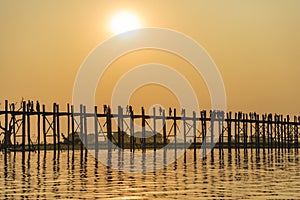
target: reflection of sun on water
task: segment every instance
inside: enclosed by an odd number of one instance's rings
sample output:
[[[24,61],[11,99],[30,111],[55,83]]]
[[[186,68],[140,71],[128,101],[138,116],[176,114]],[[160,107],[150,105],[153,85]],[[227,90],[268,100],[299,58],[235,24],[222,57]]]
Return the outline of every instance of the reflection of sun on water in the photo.
[[[131,13],[127,12],[121,12],[113,17],[110,23],[110,25],[111,29],[114,34],[119,34],[128,31],[140,28],[141,27],[140,22],[136,16]]]

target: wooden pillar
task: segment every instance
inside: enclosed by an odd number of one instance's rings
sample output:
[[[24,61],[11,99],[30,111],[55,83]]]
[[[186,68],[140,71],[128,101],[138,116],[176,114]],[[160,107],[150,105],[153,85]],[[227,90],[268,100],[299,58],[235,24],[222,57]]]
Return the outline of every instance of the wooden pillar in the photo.
[[[194,156],[194,161],[196,161],[196,151],[197,139],[196,141],[197,137],[196,135],[197,131],[197,124],[196,117],[196,113],[197,112],[193,111],[193,139],[195,140],[193,140]]]
[[[218,143],[219,152],[221,155],[222,143],[222,137],[223,137],[221,125],[221,111],[216,111],[216,116],[215,120],[216,120],[218,126],[218,130],[217,135],[218,133],[218,139],[217,143]]]
[[[186,114],[185,109],[182,109],[182,114],[183,128],[183,133],[184,139],[183,137],[184,141],[184,148],[186,152],[186,133],[187,135],[186,130]]]
[[[255,117],[255,129],[256,143],[256,148],[259,149],[260,147],[260,139],[259,135],[260,137],[259,130],[259,115],[256,114]]]
[[[72,150],[74,156],[75,145],[75,141],[74,137],[75,133],[75,126],[74,119],[75,121],[74,116],[74,107],[72,104],[71,109],[71,130],[72,130],[71,132],[72,136],[71,134],[72,142]]]
[[[221,123],[221,127],[222,139],[221,143],[222,141],[222,150],[224,147],[224,141],[225,133],[224,135],[225,131],[225,125],[224,127],[225,119],[225,112],[223,111],[221,111],[221,121],[222,119]]]
[[[57,118],[56,116],[57,124],[57,138],[58,152],[59,153],[61,149],[60,146],[60,133],[61,135],[60,130],[60,117],[59,110],[59,106],[57,103],[56,108]]]
[[[279,126],[278,122],[279,118],[278,120],[278,116],[276,113],[274,117],[275,119],[275,125],[274,123],[275,127],[274,139],[275,141],[275,148],[278,148],[279,138]]]
[[[83,105],[80,105],[80,133],[79,135],[81,140],[80,145],[80,150],[81,154],[80,154],[82,158],[84,146],[83,127],[84,129],[83,124]]]
[[[69,156],[70,146],[70,142],[69,144],[70,138],[70,106],[71,105],[67,104],[67,139],[68,137],[67,151]]]
[[[234,140],[234,144],[236,150],[237,147],[237,122],[238,120],[237,113],[235,113],[234,128],[234,137],[235,135]]]
[[[219,151],[220,153],[223,148],[223,124],[224,116],[222,112],[223,111],[218,111],[217,114],[218,127],[219,141],[218,140],[219,146]]]
[[[253,126],[254,114],[252,113],[250,113],[250,147],[252,150],[253,146]]]
[[[232,139],[231,134],[231,130],[232,132],[231,128],[232,118],[231,120],[232,113],[230,112],[228,113],[227,114],[227,125],[228,139],[228,149],[231,149],[231,137]]]
[[[214,149],[213,145],[214,141],[214,130],[215,132],[214,128],[214,124],[216,120],[216,111],[210,111],[210,131],[211,129],[210,143],[211,153],[213,154]]]
[[[145,130],[146,126],[145,128],[146,123],[145,114],[144,108],[142,106],[141,110],[142,108],[142,149],[144,153],[146,150],[146,128]]]
[[[121,115],[120,117],[121,113],[121,106],[118,106],[118,119],[117,117],[118,122],[117,127],[118,125],[118,131],[117,144],[119,148],[123,148],[121,146],[121,126],[120,128],[121,124],[120,126],[121,122]]]
[[[243,121],[244,119],[243,123],[244,137],[244,150],[248,149],[247,148],[248,131],[248,114],[243,114],[243,119],[244,117]]]
[[[55,156],[56,154],[56,145],[57,147],[56,142],[56,130],[57,132],[56,123],[56,103],[53,103],[53,128],[52,126],[53,130],[53,148]]]
[[[177,129],[176,114],[176,110],[174,107],[174,119],[173,117],[174,123],[174,135],[175,149],[175,159],[177,159]]]
[[[242,139],[243,143],[243,149],[246,150],[247,148],[247,139],[246,124],[247,126],[246,122],[247,124],[246,118],[246,114],[244,113],[242,113],[241,120],[242,126],[241,124],[242,128],[243,135]]]
[[[10,137],[9,133],[10,135],[9,131],[8,112],[8,100],[5,100],[5,124],[4,137],[4,141],[5,157],[7,154],[7,149],[9,146],[9,139],[10,141],[9,135]]]
[[[281,116],[278,115],[277,118],[277,142],[278,140],[277,144],[277,148],[281,148],[281,143],[282,143],[281,139],[282,137],[280,136],[283,136],[282,130],[280,129],[282,129],[281,124]]]
[[[273,135],[272,124],[272,114],[269,114],[268,117],[268,129],[267,127],[268,133],[268,138],[267,138],[268,140],[267,145],[268,143],[268,148],[271,148],[272,150],[273,146],[273,138],[272,133]]]
[[[135,150],[135,146],[134,131],[134,113],[132,107],[133,106],[129,106],[130,118],[130,152],[134,152]]]
[[[156,151],[157,141],[157,137],[156,133],[157,135],[156,128],[156,110],[154,106],[153,108],[153,127],[154,133],[152,134],[154,134],[153,138],[154,146],[154,151]]]
[[[276,148],[277,146],[277,114],[274,114],[274,118],[272,122],[274,127],[272,127],[273,129],[273,140],[274,138],[273,147]]]
[[[212,144],[214,141],[214,130],[215,116],[215,111],[212,111],[211,109],[210,114],[210,128],[211,132],[210,139],[210,146],[212,146]]]
[[[290,127],[290,117],[291,116],[287,115],[287,119],[285,120],[287,120],[286,124],[288,125],[286,125],[287,129],[286,131],[287,137],[287,146],[289,150],[290,148],[291,142],[292,136],[291,138],[291,134],[290,130],[291,132]]]
[[[38,149],[38,153],[40,153],[40,142],[41,138],[40,127],[40,105],[38,101],[36,106],[37,116],[37,135]]]
[[[278,115],[274,114],[274,121],[272,123],[274,127],[271,128],[273,128],[273,132],[271,133],[273,133],[273,137],[274,141],[273,144],[274,146],[272,147],[276,148],[277,146],[277,116]]]
[[[26,137],[25,139],[26,135],[26,104],[23,100],[22,105],[22,110],[23,108],[22,117],[22,152],[25,152],[25,145]]]
[[[31,132],[30,128],[31,130],[30,125],[30,115],[31,109],[30,105],[31,106],[30,102],[28,102],[27,107],[27,141],[29,151],[31,148],[31,133],[29,132]]]
[[[120,115],[121,113],[120,118],[120,122],[121,136],[121,147],[124,151],[125,147],[124,141],[125,139],[124,126],[124,122],[123,117],[124,119],[123,112],[124,114],[123,109],[121,106],[120,111]]]
[[[46,152],[47,148],[47,141],[46,136],[47,138],[46,131],[46,116],[45,111],[46,113],[45,109],[45,105],[42,106],[43,112],[43,122],[42,120],[43,124],[43,135],[44,149],[44,153]]]
[[[83,123],[84,139],[85,150],[86,152],[89,147],[88,146],[88,141],[87,134],[88,136],[87,123],[87,119],[86,110],[86,106],[83,106]]]
[[[298,147],[299,133],[299,127],[298,126],[300,121],[300,117],[295,117],[295,122],[297,122],[295,125],[295,140],[294,138],[295,144],[295,149],[297,149],[298,150],[299,145]]]
[[[14,148],[16,148],[17,143],[16,136],[16,127],[15,129],[16,124],[15,111],[15,104],[12,104],[11,106],[13,121],[12,131],[13,137]]]
[[[95,135],[94,133],[95,139],[94,137],[95,143],[95,155],[98,155],[98,148],[99,148],[98,144],[99,146],[98,141],[98,119],[97,110],[97,106],[95,106],[94,109],[94,129]],[[96,157],[97,159],[97,156]]]
[[[124,149],[124,141],[123,126],[123,108],[120,106],[118,106],[118,146],[123,149]]]
[[[286,122],[286,118],[284,118],[283,121],[283,134],[284,132],[283,144],[284,146],[282,147],[286,148],[287,146],[287,129]]]
[[[112,148],[112,140],[113,142],[112,135],[111,119],[111,108],[109,107],[107,108],[106,117],[106,124],[107,130],[108,146],[108,151],[111,152]]]
[[[238,112],[237,117],[236,133],[237,137],[237,147],[239,150],[241,146],[240,143],[240,125],[242,117],[242,113],[240,112]]]
[[[205,110],[200,112],[201,118],[202,134],[202,142],[203,154],[203,158],[205,157],[206,153],[206,132],[207,130],[206,126],[207,120],[206,116],[206,112]]]
[[[162,113],[162,118],[163,132],[163,141],[165,147],[167,145],[167,141],[166,128],[166,123],[165,110],[163,110]]]
[[[284,130],[283,117],[284,116],[280,115],[280,146],[283,150],[284,146]]]
[[[266,121],[266,114],[265,114],[263,115],[262,116],[262,124],[263,138],[263,149],[265,149],[266,145],[266,133],[265,135],[266,129],[265,125]]]

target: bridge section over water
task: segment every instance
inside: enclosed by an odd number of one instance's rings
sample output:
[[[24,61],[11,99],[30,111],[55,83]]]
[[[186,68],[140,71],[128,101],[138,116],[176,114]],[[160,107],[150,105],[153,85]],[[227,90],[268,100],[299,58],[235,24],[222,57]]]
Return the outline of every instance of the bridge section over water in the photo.
[[[0,128],[2,131],[0,138],[1,142],[0,147],[5,153],[12,151],[38,151],[36,152],[51,150],[58,153],[62,150],[73,151],[77,149],[84,151],[91,148],[97,152],[100,149],[106,149],[109,151],[115,148],[127,149],[134,153],[137,149],[144,151],[150,149],[155,151],[167,145],[172,148],[193,148],[195,153],[198,148],[206,149],[217,148],[221,149],[226,148],[244,149],[251,148],[259,149],[282,148],[282,149],[299,148],[299,136],[298,132],[300,124],[300,117],[296,116],[292,117],[275,114],[270,114],[244,113],[240,112],[236,113],[219,111],[194,111],[191,116],[187,116],[184,109],[179,112],[175,109],[169,109],[166,115],[166,111],[161,109],[157,110],[153,109],[152,113],[146,114],[144,108],[141,108],[140,112],[134,111],[130,105],[125,108],[118,106],[118,113],[112,113],[110,106],[103,106],[102,111],[95,105],[94,112],[86,112],[86,106],[82,105],[78,108],[79,112],[75,112],[75,107],[68,104],[66,111],[61,111],[59,105],[54,103],[50,111],[46,110],[46,106],[39,103],[28,102],[22,101],[20,105],[5,101],[4,109],[0,111]]]

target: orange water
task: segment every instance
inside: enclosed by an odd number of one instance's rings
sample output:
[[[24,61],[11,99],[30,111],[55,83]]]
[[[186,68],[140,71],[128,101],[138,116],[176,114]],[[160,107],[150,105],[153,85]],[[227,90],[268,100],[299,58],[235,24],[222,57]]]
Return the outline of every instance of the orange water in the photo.
[[[127,173],[108,168],[89,154],[86,158],[80,159],[80,151],[75,151],[74,160],[64,151],[53,161],[53,151],[48,151],[45,158],[43,151],[39,158],[37,153],[26,153],[22,164],[22,153],[11,153],[8,157],[5,165],[3,153],[0,154],[0,199],[91,199],[151,199],[155,198],[164,199],[214,199],[218,198],[223,199],[260,198],[265,199],[300,198],[300,154],[294,151],[287,151],[269,150],[257,152],[249,149],[247,153],[242,150],[238,152],[233,150],[230,154],[226,149],[219,155],[219,150],[215,149],[213,157],[210,153],[207,158],[203,160],[199,158],[194,163],[193,151],[189,149],[186,155],[186,160],[182,157],[175,162],[163,168],[152,172],[138,173]]]

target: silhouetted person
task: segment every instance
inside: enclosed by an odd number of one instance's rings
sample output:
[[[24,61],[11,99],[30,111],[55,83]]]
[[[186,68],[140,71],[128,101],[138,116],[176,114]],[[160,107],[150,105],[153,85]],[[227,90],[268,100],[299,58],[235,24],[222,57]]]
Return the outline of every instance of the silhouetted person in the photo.
[[[103,105],[104,111],[105,114],[107,110],[107,105]]]
[[[162,108],[160,106],[159,109],[160,115],[162,115]]]

